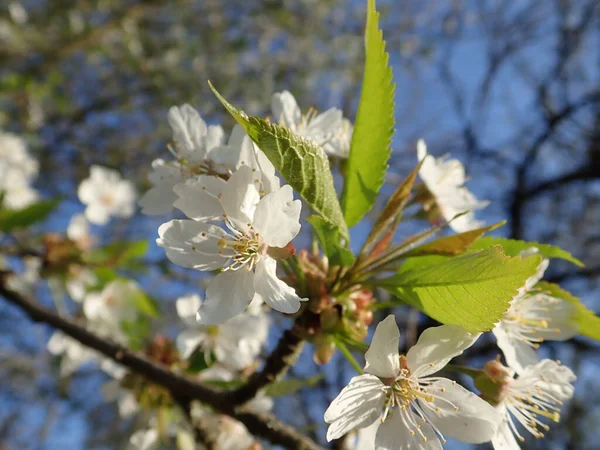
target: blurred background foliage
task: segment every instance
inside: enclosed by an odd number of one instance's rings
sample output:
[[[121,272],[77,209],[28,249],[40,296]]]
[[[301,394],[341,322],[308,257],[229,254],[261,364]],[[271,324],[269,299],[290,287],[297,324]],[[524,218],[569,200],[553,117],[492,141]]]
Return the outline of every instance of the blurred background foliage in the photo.
[[[210,79],[227,99],[254,115],[268,115],[272,92],[290,89],[303,107],[342,107],[346,117],[354,118],[363,68],[362,31],[366,3],[361,0],[21,0],[0,0],[0,129],[25,136],[41,167],[36,186],[45,196],[63,195],[66,199],[46,230],[63,232],[72,213],[82,210],[74,191],[93,163],[111,166],[136,183],[141,193],[148,187],[146,176],[153,158],[165,155],[170,134],[165,117],[170,106],[186,102],[194,105],[209,122],[231,127],[233,122],[209,91],[206,81]],[[397,124],[388,190],[415,165],[415,139],[425,138],[433,155],[451,154],[464,162],[471,178],[470,188],[479,198],[493,201],[479,216],[490,223],[508,219],[500,235],[561,245],[586,263],[583,269],[555,260],[548,273],[551,281],[559,281],[598,313],[600,306],[600,3],[595,0],[380,0],[378,4],[396,81]],[[134,424],[120,420],[113,404],[106,404],[97,391],[106,378],[96,370],[79,371],[69,380],[59,380],[56,362],[44,351],[50,329],[30,323],[17,310],[0,303],[0,449],[123,449]],[[568,342],[544,344],[545,356],[559,358],[579,375],[576,395],[546,440],[528,442],[524,448],[597,449],[600,438],[600,346],[582,337]],[[168,334],[175,330],[174,298],[199,286],[198,274],[170,266],[153,242],[162,219],[139,216],[103,229],[104,238],[148,239],[151,243],[147,270],[133,274],[159,301],[167,322],[159,330]],[[339,355],[323,369],[326,375],[316,386],[277,401],[276,414],[312,436],[324,437],[323,411],[353,372]],[[397,309],[399,324],[405,323],[405,346],[426,322],[416,314]],[[307,348],[292,375],[306,378],[318,371]],[[491,341],[482,340],[475,351],[474,364],[479,364],[499,353]],[[365,228],[357,227],[352,234],[358,241]],[[50,304],[48,288],[39,297]],[[449,448],[467,448],[450,442]]]

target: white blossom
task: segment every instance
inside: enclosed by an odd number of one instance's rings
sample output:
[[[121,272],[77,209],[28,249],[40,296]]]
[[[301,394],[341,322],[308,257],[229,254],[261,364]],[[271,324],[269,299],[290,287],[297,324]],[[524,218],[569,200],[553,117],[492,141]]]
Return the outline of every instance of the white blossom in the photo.
[[[131,217],[135,210],[136,191],[132,182],[127,180],[122,179],[120,175],[117,171],[93,164],[90,170],[90,177],[82,181],[78,189],[78,194],[79,200],[87,206],[85,213],[86,217],[92,224],[103,225],[109,222],[111,216],[126,218]]]
[[[67,237],[76,244],[79,249],[83,251],[90,249],[93,246],[95,239],[90,230],[90,223],[84,214],[76,214],[72,216],[66,231]]]
[[[446,325],[425,330],[416,344],[403,356],[398,355],[399,333],[394,316],[390,315],[377,326],[371,345],[365,356],[365,374],[354,377],[331,404],[325,413],[325,421],[330,424],[327,434],[327,440],[336,439],[356,428],[365,428],[381,420],[375,439],[375,450],[418,449],[440,449],[446,435],[470,443],[486,443],[496,434],[500,417],[493,407],[455,382],[445,378],[429,376],[440,370],[454,357],[459,355],[476,341],[480,334],[472,335],[456,325]]]
[[[301,205],[300,200],[293,200],[293,190],[288,184],[262,197],[256,183],[256,173],[248,166],[242,166],[226,181],[213,177],[201,177],[175,189],[180,196],[176,206],[193,220],[173,220],[160,226],[157,244],[165,249],[167,257],[176,264],[193,269],[207,271],[222,269],[220,273],[211,280],[207,288],[206,297],[198,313],[198,320],[203,324],[215,324],[222,323],[243,312],[253,298],[257,298],[276,310],[286,313],[296,313],[299,309],[301,300],[292,288],[276,276],[277,261],[270,255],[274,252],[281,253],[300,230],[299,220]]]
[[[353,128],[351,123],[343,117],[342,111],[333,107],[322,113],[318,113],[313,107],[306,114],[302,113],[293,95],[288,91],[273,94],[271,105],[274,121],[280,125],[287,127],[289,130],[322,147],[329,156],[348,158]]]
[[[207,126],[197,111],[189,105],[178,107],[172,107],[169,112],[169,122],[173,131],[174,147],[170,148],[176,159],[172,162],[157,158],[152,164],[153,169],[148,178],[153,186],[139,201],[143,213],[149,215],[165,214],[171,211],[178,197],[175,186],[200,175],[226,178],[243,164],[260,171],[266,194],[279,187],[279,181],[275,174],[275,170],[264,154],[258,149],[240,125],[235,126],[227,143],[224,142],[224,132],[220,126]]]
[[[95,329],[103,334],[108,335],[114,340],[121,342],[126,341],[126,337],[121,327],[123,322],[136,320],[138,312],[135,303],[136,296],[140,295],[140,289],[136,282],[129,280],[116,280],[107,284],[102,291],[96,291],[87,293],[83,302],[83,309],[85,316],[88,321]]]
[[[180,298],[176,302],[177,313],[187,327],[177,336],[176,343],[177,347],[183,359],[188,359],[197,348],[201,348],[207,357],[212,353],[217,361],[235,370],[240,370],[250,365],[260,353],[261,349],[267,338],[269,323],[267,315],[260,311],[253,312],[254,308],[249,308],[243,313],[230,319],[221,325],[202,325],[197,322],[196,315],[201,306],[201,298],[194,293]]]
[[[497,406],[498,411],[502,414],[502,421],[497,434],[492,438],[492,443],[495,450],[520,450],[517,439],[522,442],[525,440],[517,427],[518,423],[537,438],[542,438],[545,431],[549,431],[549,426],[542,422],[541,418],[546,418],[558,423],[560,416],[560,408],[564,402],[572,397],[574,390],[572,383],[577,378],[570,369],[555,361],[545,359],[525,368],[517,378],[513,378],[514,372],[494,361],[493,369],[496,371],[495,376],[502,385],[500,401]]]
[[[29,296],[33,296],[37,287],[37,285],[41,278],[40,273],[43,263],[41,258],[35,257],[25,257],[23,260],[24,270],[19,273],[12,273],[7,280],[7,287],[23,295]],[[0,258],[0,268],[8,267],[6,261]]]
[[[90,348],[85,346],[75,339],[67,335],[60,331],[55,331],[47,342],[47,348],[50,354],[57,356],[61,356],[60,375],[64,377],[70,375],[77,370],[83,365],[89,363],[98,363],[102,370],[114,378],[120,378],[124,374],[125,369],[110,359]]]
[[[159,443],[159,433],[157,427],[150,427],[137,430],[130,438],[129,443],[128,450],[152,450],[156,448]]]
[[[550,261],[544,258],[538,267],[537,274],[529,278],[520,290],[518,295],[512,300],[509,308],[500,321],[492,330],[509,366],[518,373],[522,372],[524,368],[539,361],[535,351],[544,340],[552,340],[561,341],[569,339],[578,334],[578,327],[573,321],[576,308],[574,304],[551,296],[534,288],[541,279]],[[535,253],[537,249],[533,249],[523,256]]]
[[[2,206],[11,209],[18,209],[23,208],[31,204],[37,200],[38,194],[30,185],[38,173],[38,163],[28,153],[26,142],[20,137],[11,133],[0,132],[0,192],[3,196]]]
[[[479,209],[488,205],[489,201],[478,201],[468,189],[463,186],[466,181],[465,170],[461,162],[455,159],[435,158],[428,154],[424,141],[420,140],[417,145],[418,157],[419,161],[423,161],[419,174],[429,192],[433,197],[438,208],[444,220],[451,221],[449,225],[457,233],[463,232],[482,227],[484,223],[476,219],[473,210]],[[463,215],[452,220],[458,213]]]
[[[157,215],[170,212],[177,197],[172,188],[177,184],[194,176],[219,169],[212,157],[214,150],[224,145],[224,131],[220,126],[214,125],[208,126],[197,111],[191,105],[185,104],[179,107],[175,106],[171,107],[168,114],[168,121],[173,133],[173,139],[174,145],[170,149],[176,161],[166,161],[162,159],[155,159],[152,164],[152,171],[148,177],[153,186],[142,197],[139,202],[143,213],[149,215]]]

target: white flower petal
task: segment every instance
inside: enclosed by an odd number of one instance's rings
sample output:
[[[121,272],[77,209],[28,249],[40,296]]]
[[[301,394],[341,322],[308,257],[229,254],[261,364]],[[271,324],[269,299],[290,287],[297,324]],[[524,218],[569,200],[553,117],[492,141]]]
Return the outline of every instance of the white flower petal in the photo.
[[[414,426],[413,435],[402,419],[400,410],[395,410],[379,427],[375,439],[375,450],[442,450],[442,446],[438,437],[432,427],[426,423],[422,423],[418,417],[409,410],[401,412],[412,417],[412,421],[419,424],[420,434]]]
[[[448,379],[441,378],[428,387],[428,392],[436,397],[432,403],[420,399],[419,402],[432,424],[445,436],[449,436],[464,442],[473,443],[483,443],[492,439],[496,434],[502,417],[494,407],[470,391]]]
[[[255,275],[243,269],[236,271],[228,271],[220,273],[213,278],[208,285],[206,292],[206,298],[198,312],[197,319],[202,324],[220,324],[225,322],[229,319],[243,312],[250,302],[255,292],[254,287],[254,281]]]
[[[501,349],[509,367],[519,374],[529,365],[536,364],[539,360],[533,347],[527,342],[520,338],[514,336],[510,333],[507,333],[501,322],[492,330],[494,335],[496,338],[498,347]]]
[[[159,246],[164,248],[168,259],[181,266],[198,270],[214,270],[224,266],[228,256],[218,253],[223,250],[218,246],[218,238],[228,236],[221,228],[192,220],[173,220],[161,225],[158,230],[159,237],[156,241]]]
[[[466,349],[470,347],[479,338],[480,334],[472,334],[468,332],[461,327],[456,325],[442,325],[444,326],[432,327],[427,329],[422,333],[417,342],[408,352],[406,356],[408,367],[414,376],[419,378],[436,372],[440,370],[453,358],[461,354]]]
[[[574,321],[574,317],[576,313],[576,306],[572,303],[559,299],[549,298],[548,310],[543,314],[548,322],[548,328],[539,328],[536,333],[536,336],[546,340],[562,341],[570,339],[579,334],[579,328]]]
[[[199,178],[186,180],[186,182],[177,184],[172,188],[178,199],[172,204],[190,218],[199,221],[216,220],[221,218],[224,212],[221,203],[217,197],[221,195],[226,186],[226,182],[220,178],[208,176],[200,176]]]
[[[310,127],[319,129],[328,134],[333,132],[335,128],[341,125],[342,118],[343,116],[342,111],[334,107],[333,107],[319,114],[311,120]]]
[[[129,442],[130,446],[133,450],[150,450],[154,448],[157,443],[159,439],[159,435],[158,431],[154,428],[149,428],[136,431],[130,438]]]
[[[563,402],[571,398],[574,392],[574,388],[572,384],[577,378],[570,368],[549,359],[544,359],[533,365],[526,367],[512,385],[516,388],[528,387],[533,384],[544,391],[548,392],[556,399]]]
[[[186,153],[198,152],[203,154],[195,156],[204,160],[206,152],[202,140],[203,136],[207,134],[207,128],[206,124],[198,112],[188,104],[185,104],[180,107],[174,106],[169,109],[168,120],[173,132],[173,139],[177,147],[182,149]]]
[[[221,198],[221,203],[224,211],[240,230],[247,231],[253,219],[260,197],[259,193],[253,181],[254,176],[251,169],[246,166],[242,166],[231,176],[227,182]]]
[[[271,105],[274,121],[284,125],[290,129],[294,130],[296,126],[301,120],[301,112],[294,97],[288,90],[273,94]]]
[[[256,296],[269,306],[274,309],[281,312],[290,314],[298,311],[300,307],[300,302],[308,299],[302,299],[296,294],[295,290],[277,277],[276,272],[276,261],[268,257],[264,257],[256,265],[255,271],[256,275],[254,281]]]
[[[381,416],[385,400],[385,387],[379,379],[372,375],[367,374],[358,376],[352,378],[348,384],[333,401],[325,412],[324,419],[328,423],[330,423],[327,434],[327,440],[330,441],[338,438],[350,431],[356,428],[362,428],[370,425],[376,421]]]
[[[160,215],[168,213],[172,210],[174,202],[177,200],[177,196],[173,190],[173,187],[168,185],[163,184],[153,187],[145,192],[138,202],[138,205],[142,208],[141,210],[142,214],[149,215]]]
[[[301,210],[301,202],[298,200],[293,200],[293,191],[290,185],[285,185],[278,190],[266,195],[259,202],[255,212],[253,224],[254,228],[261,236],[263,242],[270,246],[277,247],[285,247],[298,233],[300,229],[299,219]]]
[[[182,359],[188,359],[192,354],[205,340],[207,336],[205,332],[199,329],[186,329],[179,334],[176,339],[176,346],[181,355]]]
[[[385,319],[378,324],[369,348],[365,355],[366,364],[364,370],[368,373],[375,375],[382,378],[395,378],[400,371],[399,356],[398,350],[400,334],[394,315],[388,315]]]
[[[101,205],[97,203],[91,203],[85,210],[85,215],[88,220],[92,223],[96,225],[104,225],[108,223],[110,219],[110,215],[107,209]]]
[[[520,446],[510,428],[506,414],[508,414],[504,408],[502,408],[498,411],[504,411],[504,415],[503,420],[500,425],[497,434],[493,438],[491,442],[494,450],[521,450]]]
[[[176,310],[178,315],[187,325],[196,323],[196,319],[195,321],[197,311],[200,307],[202,302],[200,298],[197,294],[190,294],[181,297],[176,300]]]

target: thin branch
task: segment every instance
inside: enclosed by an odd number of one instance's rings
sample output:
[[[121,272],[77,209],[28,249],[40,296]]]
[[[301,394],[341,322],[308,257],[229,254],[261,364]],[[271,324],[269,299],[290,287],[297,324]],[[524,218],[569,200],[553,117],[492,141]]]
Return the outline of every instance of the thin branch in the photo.
[[[279,379],[283,378],[291,366],[295,363],[303,348],[305,331],[304,323],[308,321],[313,314],[310,310],[306,309],[296,320],[293,327],[284,332],[273,352],[266,359],[263,369],[252,374],[244,385],[234,390],[227,393],[231,402],[239,405],[243,404],[256,397],[258,392],[269,384]]]
[[[236,408],[237,401],[233,402],[230,393],[215,391],[183,375],[176,374],[165,368],[155,364],[122,346],[111,342],[89,331],[84,327],[70,320],[61,317],[51,310],[38,304],[29,298],[6,287],[6,283],[9,273],[0,271],[0,293],[7,301],[23,310],[33,321],[47,324],[61,331],[86,346],[97,351],[150,381],[167,389],[175,399],[188,401],[197,400],[210,406],[216,411],[229,416],[243,423],[252,434],[289,449],[298,450],[323,450],[323,448],[310,439],[298,433],[294,428],[284,424],[270,414],[252,412],[245,408]]]

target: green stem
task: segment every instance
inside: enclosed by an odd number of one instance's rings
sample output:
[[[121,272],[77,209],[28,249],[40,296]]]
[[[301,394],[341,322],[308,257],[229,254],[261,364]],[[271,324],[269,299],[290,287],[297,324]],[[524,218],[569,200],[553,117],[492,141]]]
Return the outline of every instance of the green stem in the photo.
[[[357,373],[362,375],[363,371],[350,351],[342,340],[336,337],[334,339],[337,346],[343,355],[347,360],[353,367],[357,372]]]
[[[469,367],[458,365],[451,364],[447,364],[444,369],[447,370],[457,373],[461,373],[470,376],[471,378],[475,378],[480,375],[483,374],[483,371],[479,369],[474,369]]]

